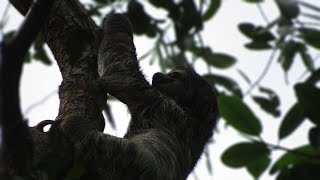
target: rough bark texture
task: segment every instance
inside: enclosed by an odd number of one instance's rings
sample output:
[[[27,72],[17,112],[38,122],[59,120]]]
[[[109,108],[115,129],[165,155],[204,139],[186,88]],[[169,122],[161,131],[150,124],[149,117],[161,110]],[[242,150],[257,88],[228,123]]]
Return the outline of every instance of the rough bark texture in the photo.
[[[58,130],[60,125],[69,119],[80,118],[87,120],[92,127],[100,131],[104,129],[104,123],[100,117],[103,103],[106,98],[99,91],[97,80],[98,76],[97,69],[97,56],[99,44],[99,28],[87,14],[83,6],[76,0],[48,0],[54,2],[53,7],[46,22],[42,27],[42,31],[46,41],[51,50],[60,69],[63,80],[59,90],[60,105],[58,116],[54,125]],[[56,144],[57,131],[51,134],[45,133],[40,131],[36,128],[29,128],[30,140],[26,142],[32,143],[34,148],[33,153],[32,168],[37,170],[33,172],[29,172],[35,177],[42,173],[36,169],[43,169],[43,163],[52,157],[60,160],[56,165],[57,169],[56,178],[61,176],[71,168],[73,160],[72,147],[68,145],[67,139],[59,142],[65,151],[59,150],[61,154],[57,154],[51,144]],[[9,0],[22,15],[26,15],[29,9],[32,4],[32,0]],[[13,125],[17,127],[25,127],[25,123],[22,122],[22,118],[19,118],[20,125]],[[17,149],[20,147],[12,146]]]

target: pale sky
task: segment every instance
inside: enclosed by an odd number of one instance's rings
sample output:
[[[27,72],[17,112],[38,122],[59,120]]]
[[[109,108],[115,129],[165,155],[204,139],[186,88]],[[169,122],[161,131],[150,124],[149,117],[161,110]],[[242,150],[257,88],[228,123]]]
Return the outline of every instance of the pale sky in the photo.
[[[255,22],[255,24],[266,25],[263,19],[260,15],[256,5],[245,3],[241,0],[224,0],[222,6],[216,16],[211,20],[205,24],[205,29],[202,35],[206,44],[212,47],[215,52],[225,52],[233,55],[238,58],[238,62],[235,68],[225,71],[221,71],[214,69],[211,70],[216,73],[222,73],[236,79],[245,92],[249,87],[237,72],[237,68],[247,73],[251,81],[255,81],[262,71],[270,55],[271,51],[259,52],[248,51],[243,45],[249,40],[239,33],[237,26],[241,22]],[[22,111],[25,113],[30,106],[53,92],[56,92],[52,96],[40,105],[33,108],[26,116],[30,120],[29,124],[32,126],[45,119],[55,119],[58,112],[59,100],[57,94],[57,89],[61,82],[61,76],[58,68],[55,63],[51,66],[46,66],[38,62],[34,61],[24,66],[21,87],[21,99]],[[295,102],[295,98],[292,86],[298,79],[305,70],[304,65],[298,60],[295,61],[293,67],[289,73],[289,84],[285,83],[284,74],[279,64],[274,60],[270,70],[262,82],[263,86],[270,87],[276,91],[281,99],[281,105],[282,115],[279,120],[261,111],[259,107],[252,102],[251,98],[247,96],[244,100],[249,103],[253,111],[262,119],[263,127],[263,138],[270,143],[276,144],[279,125],[284,114],[291,106]],[[214,139],[215,143],[209,145],[209,149],[213,168],[213,175],[209,175],[206,167],[206,163],[202,158],[199,162],[195,172],[200,180],[206,180],[213,179],[217,180],[234,179],[234,178],[243,180],[252,179],[244,168],[236,169],[232,169],[223,165],[220,159],[222,152],[235,143],[242,141],[247,141],[231,128],[225,128],[225,122],[221,120],[218,126],[219,132],[215,134]],[[121,136],[125,133],[130,117],[125,106],[118,102],[110,102],[116,120],[117,132],[114,132],[107,124],[105,132],[119,136]],[[296,147],[301,145],[307,143],[307,133],[311,124],[306,121],[295,133],[284,140],[280,145],[290,148]],[[153,40],[149,40],[144,37],[135,37],[135,43],[137,50],[138,57],[142,55],[149,50],[153,45]],[[9,16],[8,21],[5,27],[5,32],[18,27],[23,18],[11,7],[9,11]],[[273,2],[269,1],[265,1],[262,5],[270,21],[278,16],[278,11]],[[150,66],[148,58],[141,62],[142,69],[149,80],[155,72],[159,71],[157,64]],[[207,72],[206,66],[201,62],[195,64],[199,74],[203,74]],[[260,179],[265,180],[274,179],[266,171]],[[7,0],[0,4],[0,16],[3,13]],[[277,151],[272,153],[273,157],[279,157],[283,152]],[[194,179],[192,173],[188,180]],[[257,94],[256,89],[252,94]],[[310,3],[315,1],[309,0]]]

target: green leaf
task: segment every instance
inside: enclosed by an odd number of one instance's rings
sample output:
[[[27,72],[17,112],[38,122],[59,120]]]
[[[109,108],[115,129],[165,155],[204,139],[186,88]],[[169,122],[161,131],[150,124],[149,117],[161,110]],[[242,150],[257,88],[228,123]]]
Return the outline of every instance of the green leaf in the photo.
[[[259,120],[249,108],[247,105],[242,102],[242,100],[236,97],[232,96],[221,95],[219,96],[218,97],[218,102],[220,115],[225,119],[227,123],[234,127],[236,129],[244,133],[257,136],[261,133],[262,129],[262,128],[261,124]]]
[[[266,42],[262,42],[255,41],[253,42],[247,43],[246,42],[245,47],[252,50],[268,50],[272,48],[272,46]]]
[[[223,87],[231,92],[232,92],[232,94],[241,98],[242,98],[243,95],[241,90],[237,82],[232,79],[231,79],[228,77],[215,74],[208,74],[203,76],[203,78],[207,80],[211,85],[217,84]]]
[[[203,57],[205,53],[212,53],[212,51],[210,47],[203,47],[191,46],[188,50],[196,56],[201,57]]]
[[[257,26],[257,27],[251,23],[242,23],[240,24],[239,25],[239,29],[241,33],[242,33],[247,37],[251,39],[255,42],[265,42],[271,41],[275,39],[275,37],[272,33],[268,31],[264,28],[260,26]]]
[[[223,69],[228,68],[234,65],[236,61],[236,59],[234,57],[227,54],[219,53],[210,53],[206,52],[204,56],[204,60],[209,64],[215,67]]]
[[[167,10],[169,14],[169,18],[170,16],[173,20],[177,20],[179,17],[180,13],[179,8],[181,7],[176,4],[175,5],[175,1],[161,0],[149,0],[150,4],[154,5],[156,7],[163,8]]]
[[[150,3],[156,7],[161,7],[168,10],[170,9],[174,9],[175,6],[177,6],[173,1],[161,0],[149,0],[149,4]]]
[[[308,162],[319,165],[320,163],[319,157],[320,151],[316,149],[309,145],[305,145],[297,148],[293,150],[289,151],[285,154],[280,157],[274,164],[271,168],[270,170],[270,174],[274,174],[279,171],[281,171],[295,164],[297,164],[301,162]]]
[[[258,26],[254,28],[256,29],[255,30],[253,35],[252,38],[255,42],[268,42],[274,40],[275,40],[275,36],[269,31],[267,31],[264,27]]]
[[[308,28],[301,28],[300,30],[301,36],[304,41],[311,46],[315,48],[320,49],[320,31],[318,29]]]
[[[276,178],[276,180],[318,180],[319,178],[320,166],[310,163],[302,162],[300,163],[291,165],[291,166],[282,170],[279,173]]]
[[[314,123],[318,125],[320,125],[320,115],[319,111],[320,103],[320,89],[316,88],[315,85],[308,83],[301,84],[303,83],[299,84],[298,83],[295,87],[296,94],[298,98],[298,102],[300,105],[300,106],[307,117]]]
[[[312,57],[311,56],[308,52],[308,49],[304,46],[306,45],[302,45],[299,50],[299,53],[303,62],[305,66],[309,71],[309,72],[313,72],[315,69]]]
[[[146,35],[150,38],[152,38],[156,36],[157,34],[157,28],[155,24],[151,23],[150,24],[147,30]]]
[[[39,49],[40,49],[44,46],[45,42],[44,38],[42,33],[38,35],[34,42],[34,46],[36,50]]]
[[[269,154],[270,152],[266,145],[261,143],[253,143],[243,142],[234,145],[230,147],[225,151],[223,153],[221,157],[222,162],[226,165],[235,168],[246,166],[252,163]]]
[[[246,166],[246,168],[251,175],[256,179],[258,179],[266,169],[267,169],[271,162],[271,160],[268,153],[254,161],[250,163]]]
[[[44,48],[44,43],[45,45],[44,39],[42,34],[39,34],[34,43],[35,53],[34,51],[33,57],[35,60],[39,60],[40,61],[46,65],[51,65],[52,63],[49,57],[48,56],[48,55]]]
[[[87,8],[87,11],[88,15],[92,16],[101,17],[102,14],[101,13],[99,10],[100,10],[100,6],[91,4],[89,4]]]
[[[33,56],[34,59],[39,60],[42,62],[47,65],[51,65],[52,63],[48,57],[47,53],[46,52],[42,47],[41,49],[37,49],[37,50]]]
[[[240,23],[238,27],[241,33],[243,33],[246,37],[251,38],[252,38],[252,34],[254,33],[255,26],[251,23]]]
[[[176,21],[173,22],[180,25],[179,26],[183,25],[182,26],[188,31],[192,28],[195,27],[196,31],[201,30],[203,27],[203,23],[201,15],[196,6],[196,5],[195,1],[191,0],[186,0],[188,1],[181,1],[180,6],[180,8],[183,8],[181,16],[180,22]]]
[[[131,23],[134,34],[141,35],[145,33],[149,30],[149,26],[151,25],[151,17],[146,13],[142,4],[137,1],[129,1],[128,6],[127,14],[126,14]]]
[[[270,96],[278,96],[276,94],[272,89],[265,87],[260,86],[259,89],[259,91],[266,94]]]
[[[194,46],[188,49],[188,50],[194,54],[196,56],[203,58],[208,64],[213,66],[219,68],[223,69],[228,68],[234,65],[236,61],[236,59],[232,56],[227,54],[221,53],[213,53],[210,47],[200,47]]]
[[[263,110],[272,115],[275,117],[279,117],[280,115],[280,110],[278,108],[280,104],[278,98],[267,98],[259,96],[252,96],[253,99]]]
[[[292,133],[303,121],[305,118],[304,114],[300,107],[298,103],[295,103],[287,113],[282,121],[280,125],[279,132],[278,137],[279,135],[279,139],[282,139],[286,137]]]
[[[279,109],[280,101],[278,96],[272,89],[264,87],[259,87],[259,91],[267,95],[267,97],[257,96],[253,96],[253,100],[265,111],[268,113],[269,113],[275,117],[278,117],[281,113]]]
[[[212,18],[216,13],[220,7],[221,5],[221,0],[213,0],[209,1],[210,3],[210,4],[207,10],[202,17],[202,20],[205,21],[206,21]]]
[[[292,64],[296,54],[299,50],[301,46],[301,43],[296,42],[292,40],[285,42],[278,60],[281,64],[284,71],[287,72],[290,68]]]

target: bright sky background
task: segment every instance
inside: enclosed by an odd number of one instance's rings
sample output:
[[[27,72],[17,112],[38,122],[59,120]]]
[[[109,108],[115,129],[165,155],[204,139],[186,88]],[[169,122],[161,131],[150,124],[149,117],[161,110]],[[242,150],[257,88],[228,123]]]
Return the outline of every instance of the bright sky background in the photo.
[[[249,40],[239,33],[237,26],[240,22],[254,22],[257,24],[266,25],[263,19],[260,15],[257,6],[252,4],[244,3],[240,0],[224,0],[219,12],[214,18],[205,24],[205,29],[202,34],[206,44],[212,47],[215,52],[226,52],[234,55],[239,60],[235,67],[227,71],[219,71],[213,68],[213,72],[223,73],[236,79],[245,91],[249,87],[237,72],[236,69],[240,69],[246,73],[252,81],[255,81],[262,71],[267,62],[271,52],[255,52],[249,51],[243,47],[243,44]],[[22,110],[29,121],[30,126],[33,126],[43,119],[55,119],[58,112],[59,100],[57,94],[57,89],[61,82],[61,76],[58,68],[55,63],[51,66],[46,66],[38,62],[34,61],[24,66],[21,87],[21,100]],[[219,131],[215,134],[214,139],[215,143],[209,145],[209,149],[213,168],[213,175],[208,174],[204,159],[200,160],[195,170],[196,175],[202,180],[213,179],[220,180],[236,178],[242,180],[253,179],[244,169],[230,169],[222,164],[220,157],[223,151],[236,142],[245,141],[239,134],[230,128],[226,128],[222,119],[218,127]],[[284,112],[286,112],[295,101],[294,93],[291,86],[299,79],[300,75],[304,73],[305,69],[301,61],[296,60],[293,67],[289,73],[289,84],[286,84],[283,71],[275,60],[269,72],[262,82],[263,86],[270,87],[276,91],[281,99],[282,118]],[[263,121],[263,138],[270,143],[276,144],[279,124],[281,119],[276,119],[260,110],[258,106],[252,102],[251,98],[247,96],[245,101],[250,103],[251,107]],[[121,137],[125,132],[130,118],[125,106],[118,102],[110,102],[116,120],[117,132],[115,132],[107,125],[104,131]],[[305,122],[295,133],[283,141],[281,145],[291,148],[299,146],[307,142],[307,133],[311,123]],[[8,21],[4,29],[4,33],[17,28],[23,19],[22,16],[17,13],[13,7],[10,7]],[[135,44],[137,49],[138,57],[142,55],[153,47],[153,41],[143,37],[135,37]],[[279,15],[278,10],[273,1],[267,0],[262,5],[270,21]],[[149,80],[155,72],[160,71],[156,64],[151,66],[148,58],[140,63],[143,70]],[[196,64],[196,70],[201,74],[206,73],[208,68],[201,62]],[[50,94],[50,98],[45,101],[40,105],[35,107],[29,111],[28,109],[33,104],[38,102]],[[0,16],[4,12],[7,2],[2,0],[0,7]],[[262,180],[274,179],[266,171],[261,178]],[[278,157],[282,154],[281,150],[273,153],[273,157]],[[187,180],[194,179],[192,174]],[[308,0],[310,3],[315,1]],[[253,90],[253,94],[257,93]]]

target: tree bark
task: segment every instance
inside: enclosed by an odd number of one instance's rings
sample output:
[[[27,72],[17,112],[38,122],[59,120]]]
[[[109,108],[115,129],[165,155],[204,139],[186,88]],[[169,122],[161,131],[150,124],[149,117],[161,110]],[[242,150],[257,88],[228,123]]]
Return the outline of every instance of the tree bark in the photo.
[[[100,29],[87,13],[84,7],[76,0],[52,0],[53,6],[46,21],[42,27],[42,32],[49,47],[52,52],[61,72],[63,81],[59,89],[59,95],[60,101],[59,112],[54,125],[58,129],[62,125],[71,119],[78,118],[85,119],[91,126],[101,132],[104,127],[103,119],[99,118],[101,114],[102,107],[107,97],[101,92],[98,84],[97,61],[97,57],[99,45],[100,33]],[[43,163],[53,156],[58,156],[61,162],[56,164],[56,168],[64,172],[58,172],[60,175],[68,171],[67,169],[72,167],[73,157],[72,145],[70,145],[63,135],[58,137],[63,139],[62,144],[63,148],[66,152],[59,151],[59,153],[55,152],[55,148],[51,145],[55,140],[58,130],[50,135],[39,131],[35,128],[29,128],[29,133],[31,137],[34,149],[32,166],[38,168]],[[26,15],[31,5],[32,0],[9,0],[22,15]],[[65,164],[62,169],[61,163]]]

